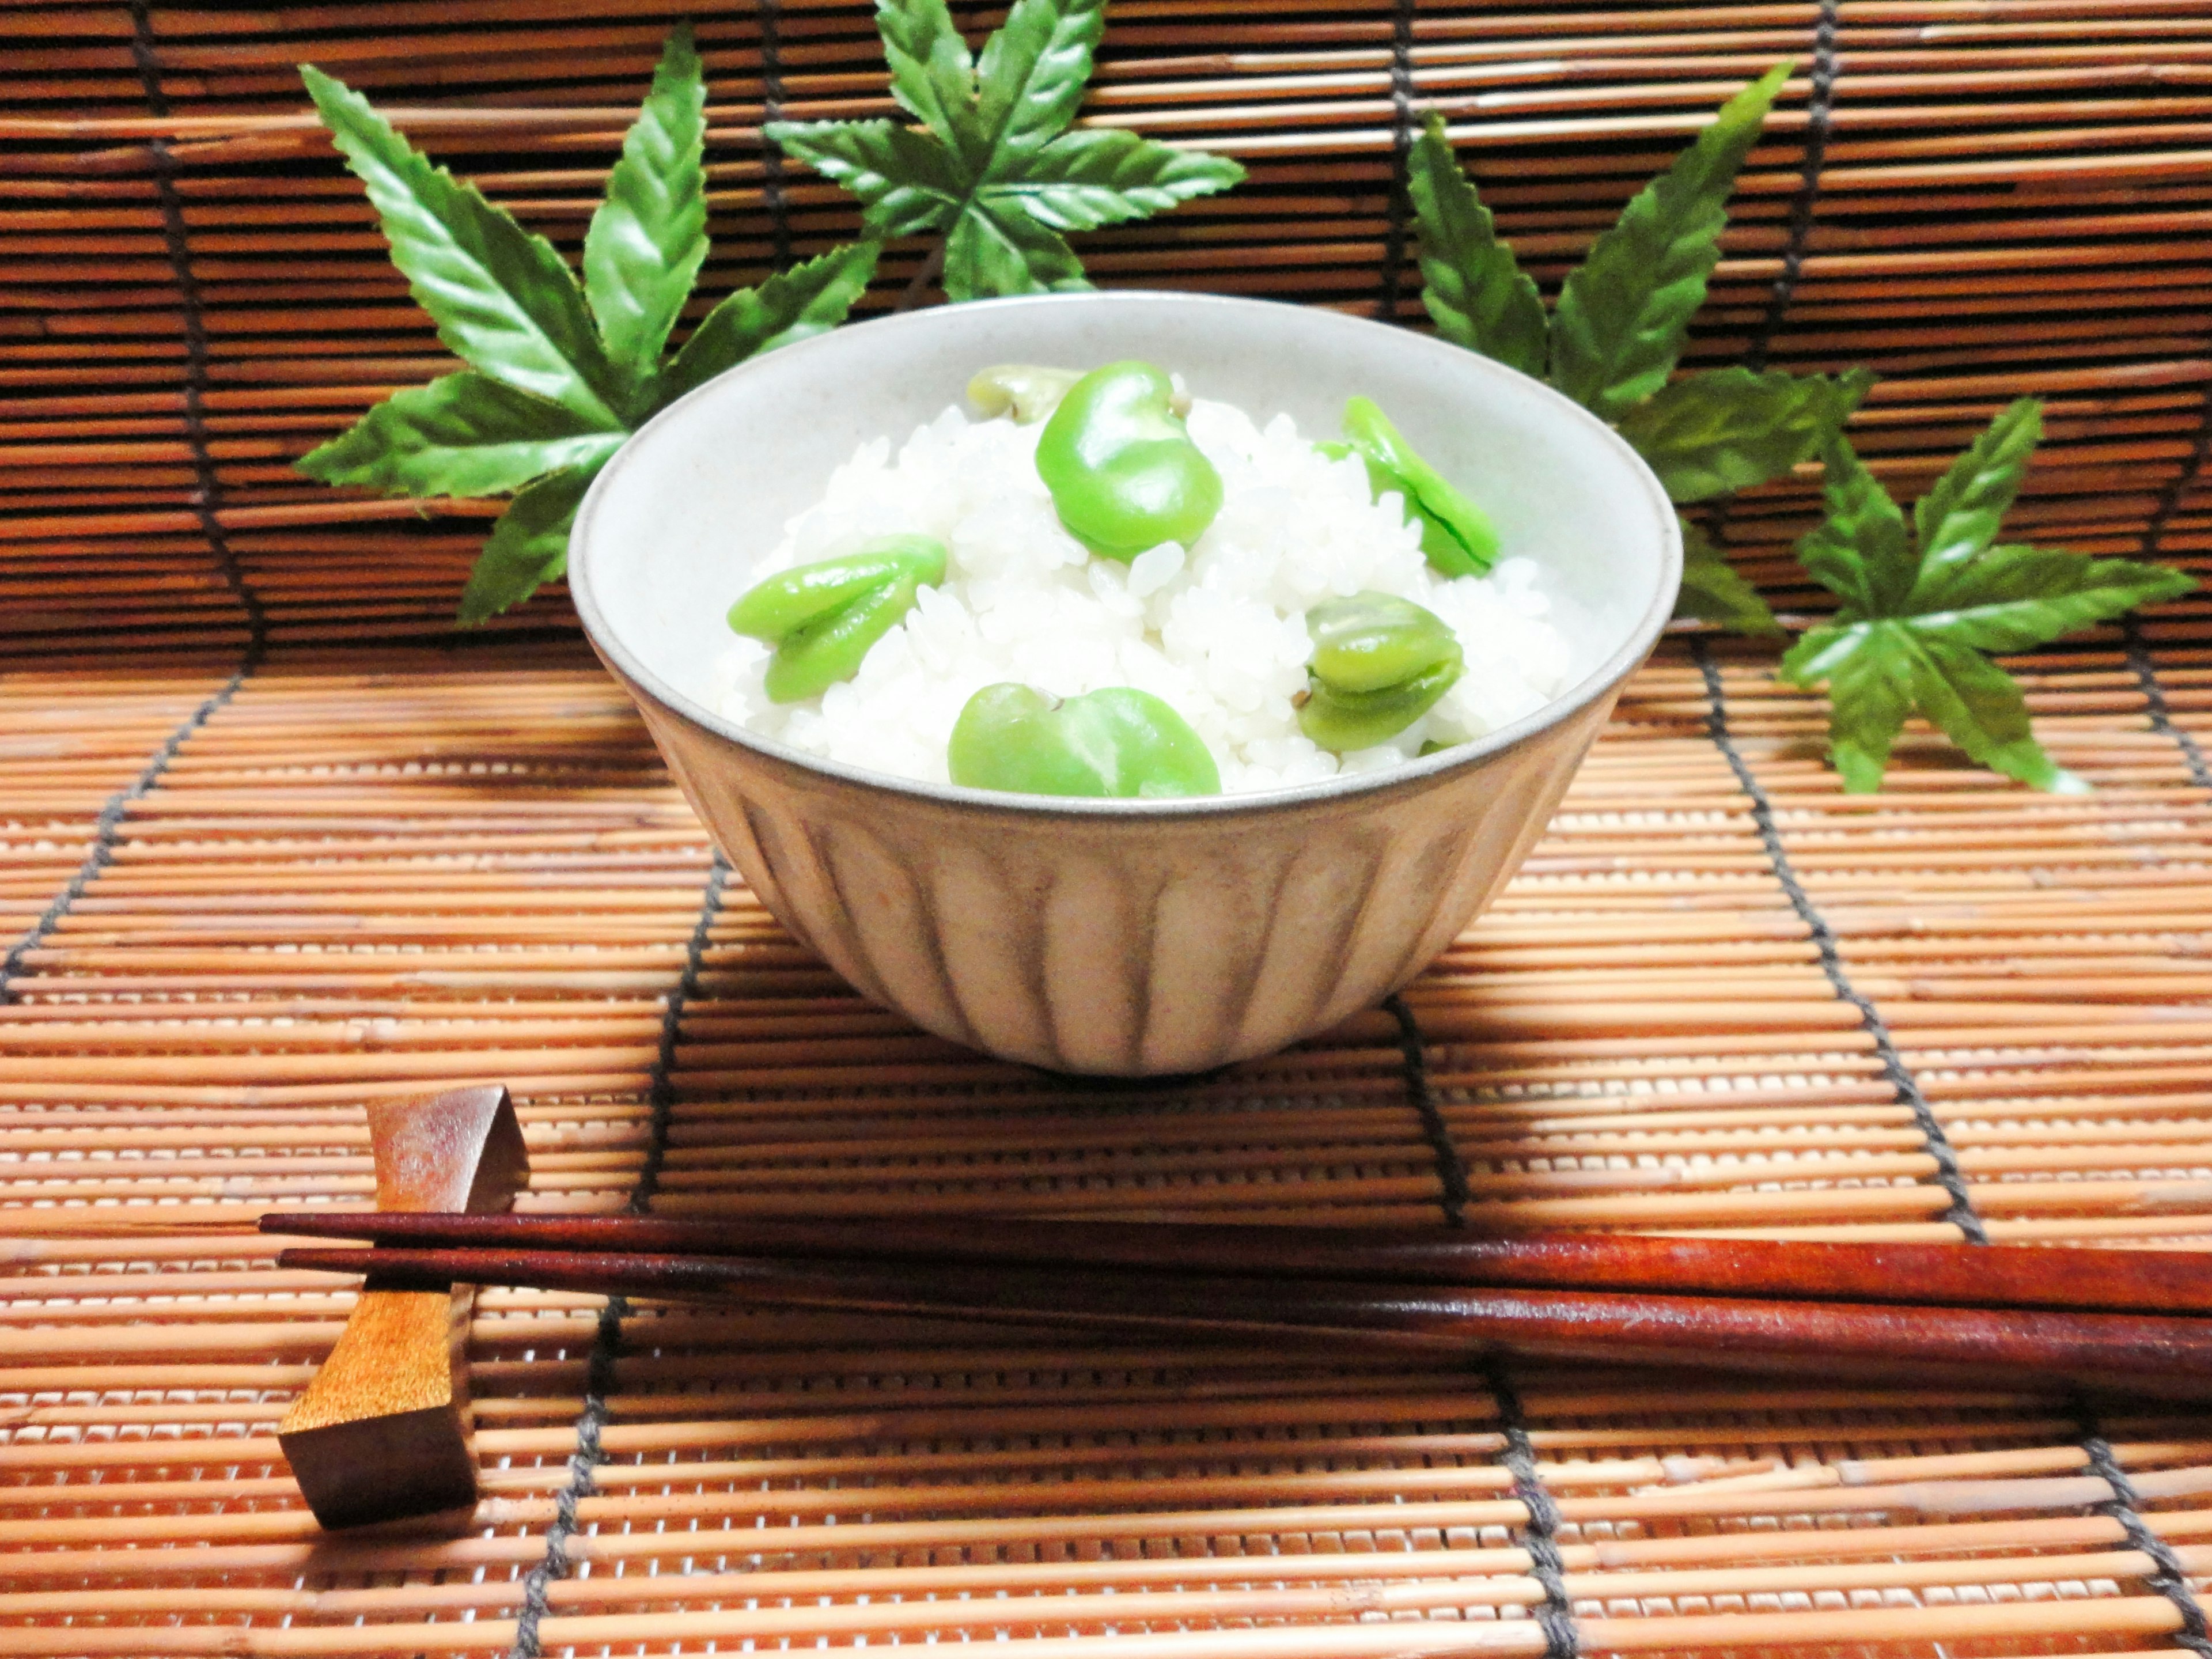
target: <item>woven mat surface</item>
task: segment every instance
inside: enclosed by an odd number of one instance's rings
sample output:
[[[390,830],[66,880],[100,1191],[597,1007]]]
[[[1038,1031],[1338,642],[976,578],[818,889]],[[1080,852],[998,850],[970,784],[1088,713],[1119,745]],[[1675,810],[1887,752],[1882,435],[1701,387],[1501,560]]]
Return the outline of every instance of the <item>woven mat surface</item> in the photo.
[[[1771,681],[1771,651],[1671,640],[1632,685],[1548,836],[1495,908],[1389,1011],[1216,1078],[1144,1087],[1070,1084],[975,1058],[859,1001],[726,879],[619,693],[584,653],[558,586],[465,644],[446,629],[492,504],[392,502],[312,484],[289,464],[387,392],[452,368],[307,111],[294,65],[323,63],[571,258],[674,10],[629,0],[409,0],[288,9],[135,4],[0,7],[0,1656],[658,1654],[987,1643],[1024,1659],[1278,1659],[1807,1650],[1930,1659],[2211,1651],[2198,1599],[2212,1571],[2212,1419],[1984,1388],[1943,1392],[1534,1367],[1492,1371],[1219,1343],[1133,1347],[957,1322],[716,1313],[523,1291],[485,1294],[471,1331],[483,1503],[446,1525],[326,1537],[300,1505],[274,1431],[352,1304],[333,1281],[276,1272],[252,1218],[278,1203],[359,1203],[371,1189],[362,1103],[476,1079],[513,1085],[532,1150],[527,1208],[703,1213],[1179,1216],[2200,1246],[2212,1231],[2212,620],[2203,596],[2020,664],[2042,738],[2095,793],[2042,798],[1972,769],[1917,728],[1880,796],[1844,799],[1820,760],[1822,704]],[[1116,0],[1084,117],[1235,155],[1252,175],[1237,192],[1078,241],[1100,282],[1259,294],[1421,325],[1399,153],[1431,105],[1547,290],[1731,89],[1785,55],[1802,66],[1749,161],[1685,366],[1877,370],[1852,441],[1908,499],[2011,397],[2044,397],[2048,434],[2008,534],[2205,568],[2212,538],[2212,285],[2203,0],[1735,0],[1638,10],[1428,0]],[[711,257],[691,312],[856,231],[851,199],[763,147],[762,120],[893,115],[867,0],[755,0],[697,16],[708,80]],[[1717,514],[1716,539],[1796,625],[1827,603],[1787,555],[1818,494],[1810,468]],[[926,256],[900,241],[860,311],[888,307]],[[1000,10],[957,5],[974,39]]]
[[[371,1188],[362,1102],[476,1078],[513,1085],[535,1164],[525,1208],[736,1214],[1077,1214],[1740,1230],[1811,1236],[2197,1243],[2212,1230],[2207,859],[2212,653],[2087,650],[2025,667],[2045,741],[2099,789],[2060,799],[2004,787],[1916,739],[1884,795],[1845,799],[1817,759],[1822,708],[1742,661],[1668,647],[1635,681],[1551,832],[1499,904],[1403,998],[1291,1053],[1187,1084],[1077,1085],[974,1057],[857,1000],[728,882],[615,686],[572,647],[371,654],[319,651],[8,679],[6,921],[27,930],[0,1012],[1,1653],[691,1652],[985,1639],[1042,1657],[1107,1633],[1134,1656],[1527,1653],[1812,1644],[1981,1654],[2164,1647],[2197,1616],[2188,1575],[2212,1567],[2212,1436],[2203,1417],[1978,1392],[1445,1366],[1223,1345],[1117,1346],[961,1323],[605,1306],[587,1296],[487,1292],[471,1336],[486,1498],[464,1523],[327,1537],[298,1503],[272,1432],[351,1303],[330,1280],[276,1271],[252,1218],[280,1202],[361,1202]]]

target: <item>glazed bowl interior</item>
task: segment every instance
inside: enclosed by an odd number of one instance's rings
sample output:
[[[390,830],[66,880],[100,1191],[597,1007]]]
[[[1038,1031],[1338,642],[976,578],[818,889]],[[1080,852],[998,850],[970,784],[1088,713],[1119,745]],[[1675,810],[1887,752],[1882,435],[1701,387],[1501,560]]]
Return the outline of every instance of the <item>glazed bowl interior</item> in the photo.
[[[830,473],[870,438],[902,439],[956,402],[977,368],[1004,361],[1079,366],[1139,356],[1182,374],[1194,394],[1237,404],[1261,421],[1286,411],[1309,436],[1334,437],[1347,397],[1373,397],[1418,449],[1492,514],[1509,552],[1528,552],[1546,567],[1578,680],[1543,711],[1422,768],[1468,763],[1604,693],[1646,652],[1669,611],[1679,577],[1679,544],[1657,481],[1616,434],[1555,392],[1466,349],[1339,313],[1268,302],[1171,294],[1105,293],[964,304],[862,323],[766,354],[719,377],[655,417],[603,471],[579,514],[571,544],[570,586],[596,647],[631,681],[672,709],[731,740],[805,765],[945,798],[974,793],[854,773],[755,735],[722,719],[708,702],[711,664],[731,641],[724,617],[792,518],[819,500]],[[1202,803],[1109,801],[1084,806],[1157,815]],[[1303,792],[1366,787],[1372,775]],[[1002,808],[1032,799],[995,797]]]

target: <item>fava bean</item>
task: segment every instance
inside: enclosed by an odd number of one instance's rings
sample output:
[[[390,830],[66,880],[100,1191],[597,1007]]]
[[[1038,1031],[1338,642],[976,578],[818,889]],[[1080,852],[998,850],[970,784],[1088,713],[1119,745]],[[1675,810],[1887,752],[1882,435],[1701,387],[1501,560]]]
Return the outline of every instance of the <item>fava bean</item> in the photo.
[[[1079,371],[1027,364],[1005,364],[987,368],[972,378],[966,389],[969,402],[987,419],[1010,415],[1018,424],[1030,424],[1048,417],[1081,376]]]
[[[1032,686],[1006,683],[985,687],[969,701],[953,727],[947,750],[951,781],[969,787],[1047,795],[1160,799],[1218,793],[1218,769],[1201,738],[1163,700],[1132,687],[1111,687],[1061,701]]]
[[[1040,434],[1036,463],[1063,526],[1094,554],[1125,562],[1165,541],[1190,547],[1211,524],[1223,504],[1223,486],[1218,472],[1193,441],[1175,407],[1175,392],[1168,374],[1146,362],[1123,361],[1085,374],[1062,398]]]
[[[1316,647],[1308,665],[1309,687],[1298,710],[1299,727],[1317,746],[1340,753],[1371,747],[1401,732],[1427,712],[1464,672],[1463,652],[1453,631],[1440,617],[1421,606],[1395,596],[1364,592],[1316,605],[1307,613],[1307,628]]]
[[[919,587],[944,580],[948,553],[943,544],[926,536],[901,534],[880,538],[853,553],[770,575],[740,598],[728,613],[729,626],[737,633],[764,641],[776,647],[764,678],[770,700],[781,703],[804,700],[854,674],[870,647],[898,622],[915,602]]]
[[[1431,567],[1449,576],[1486,574],[1495,562],[1500,541],[1487,515],[1412,449],[1371,399],[1355,396],[1347,404],[1342,422],[1348,442],[1320,444],[1323,452],[1339,459],[1356,453],[1364,463],[1375,499],[1392,491],[1401,495],[1408,520],[1420,526],[1423,551]]]

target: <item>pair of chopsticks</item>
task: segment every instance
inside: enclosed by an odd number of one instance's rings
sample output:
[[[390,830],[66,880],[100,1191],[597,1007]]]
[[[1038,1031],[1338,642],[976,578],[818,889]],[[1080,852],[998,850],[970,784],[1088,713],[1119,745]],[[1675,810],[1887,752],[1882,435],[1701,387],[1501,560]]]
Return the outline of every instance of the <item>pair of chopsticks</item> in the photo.
[[[1930,1378],[2013,1387],[2027,1381],[2172,1398],[2212,1398],[2212,1253],[2003,1247],[1790,1243],[1620,1236],[1475,1240],[1437,1231],[1040,1221],[715,1222],[641,1218],[314,1212],[264,1215],[264,1232],[365,1241],[374,1248],[284,1249],[279,1266],[368,1275],[393,1289],[475,1283],[742,1304],[978,1318],[1147,1338],[1208,1334],[1450,1352],[1765,1370],[1866,1380]]]

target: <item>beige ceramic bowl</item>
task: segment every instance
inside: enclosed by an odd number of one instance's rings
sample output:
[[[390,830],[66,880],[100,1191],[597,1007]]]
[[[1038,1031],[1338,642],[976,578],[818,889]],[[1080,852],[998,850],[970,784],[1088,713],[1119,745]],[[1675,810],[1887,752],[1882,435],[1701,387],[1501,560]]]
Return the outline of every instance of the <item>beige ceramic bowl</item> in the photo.
[[[592,645],[634,697],[671,769],[720,847],[782,924],[861,991],[944,1036],[1014,1060],[1080,1073],[1193,1072],[1267,1052],[1334,1024],[1406,983],[1483,908],[1538,838],[1615,697],[1667,619],[1680,575],[1677,522],[1656,478],[1606,426],[1544,386],[1459,348],[1339,313],[1244,300],[1124,291],[959,305],[856,325],[738,366],[653,419],[603,471],[577,515],[568,579]],[[1421,452],[1490,509],[1507,543],[1549,563],[1578,626],[1577,679],[1547,708],[1485,738],[1395,770],[1257,794],[1150,802],[1014,796],[909,781],[806,757],[725,720],[703,701],[730,603],[750,584],[749,569],[863,439],[903,436],[955,401],[976,368],[1008,360],[1084,366],[1133,356],[1179,370],[1195,392],[1331,436],[1347,395],[1373,396]]]

